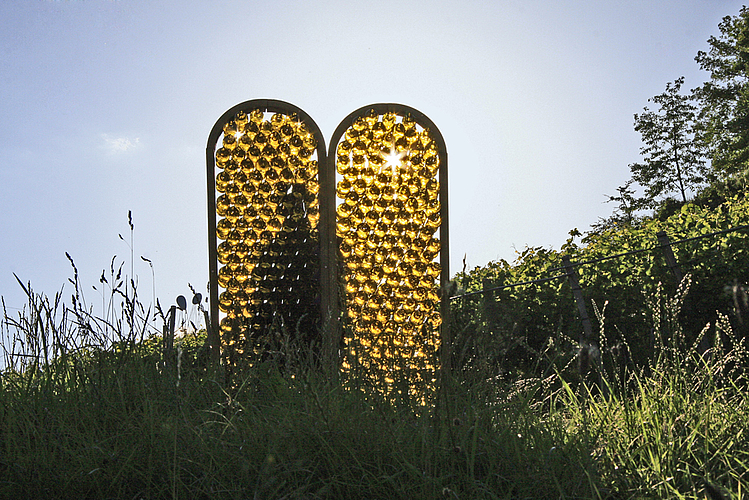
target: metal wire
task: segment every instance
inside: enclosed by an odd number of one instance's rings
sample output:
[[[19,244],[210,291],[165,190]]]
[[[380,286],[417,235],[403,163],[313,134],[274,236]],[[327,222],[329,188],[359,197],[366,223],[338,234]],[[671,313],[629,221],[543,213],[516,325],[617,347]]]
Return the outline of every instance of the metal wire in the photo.
[[[567,277],[567,273],[555,276],[533,280],[520,282],[496,287],[489,288],[450,297],[450,300],[467,297],[523,285],[527,285],[545,282]],[[571,267],[577,267],[596,263],[655,250],[660,249],[663,245],[657,245],[652,247],[630,251],[580,262],[571,262]],[[723,234],[749,229],[749,224],[718,231],[694,237],[679,240],[669,243],[671,246]],[[546,271],[557,271],[565,268],[562,266],[550,268]]]

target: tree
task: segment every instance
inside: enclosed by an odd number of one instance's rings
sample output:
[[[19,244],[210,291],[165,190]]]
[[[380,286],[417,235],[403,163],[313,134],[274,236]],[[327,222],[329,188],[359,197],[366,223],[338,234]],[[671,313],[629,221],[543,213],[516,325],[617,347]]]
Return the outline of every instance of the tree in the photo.
[[[593,233],[601,232],[608,229],[625,226],[632,226],[640,222],[641,218],[636,214],[642,208],[640,202],[631,186],[635,180],[631,179],[626,182],[624,186],[617,188],[618,194],[617,196],[606,195],[608,199],[605,203],[616,202],[618,205],[610,216],[606,218],[599,217],[599,220],[591,226]]]
[[[680,90],[685,78],[681,77],[671,83],[667,83],[665,92],[648,100],[659,105],[658,111],[651,111],[645,106],[643,114],[635,114],[635,130],[641,133],[645,145],[640,149],[644,162],[629,165],[633,180],[645,189],[643,197],[633,201],[632,207],[643,208],[656,208],[661,201],[670,194],[677,193],[682,202],[686,202],[688,193],[692,193],[704,185],[708,171],[705,160],[704,148],[695,139],[696,107],[690,95],[681,95]],[[630,188],[628,184],[619,190]]]
[[[708,41],[710,48],[708,52],[699,51],[695,59],[701,69],[710,72],[710,79],[693,92],[700,106],[699,121],[699,134],[709,152],[714,177],[711,181],[726,180],[735,174],[745,172],[749,163],[749,9],[744,5],[736,17],[727,16],[719,23],[720,37],[711,36]]]

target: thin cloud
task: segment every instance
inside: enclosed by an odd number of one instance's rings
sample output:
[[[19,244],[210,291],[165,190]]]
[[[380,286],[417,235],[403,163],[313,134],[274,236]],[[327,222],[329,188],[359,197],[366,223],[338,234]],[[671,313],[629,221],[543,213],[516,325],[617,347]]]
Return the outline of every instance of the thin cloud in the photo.
[[[137,148],[140,144],[140,138],[118,137],[114,137],[107,134],[101,134],[101,138],[103,139],[104,143],[102,147],[110,154],[120,154]]]

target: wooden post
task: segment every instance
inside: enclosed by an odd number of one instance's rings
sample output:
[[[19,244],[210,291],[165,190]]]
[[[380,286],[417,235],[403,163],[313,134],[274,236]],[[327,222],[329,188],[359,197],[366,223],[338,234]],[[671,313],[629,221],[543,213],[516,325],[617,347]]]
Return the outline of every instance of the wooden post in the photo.
[[[568,256],[563,256],[563,265],[569,280],[576,301],[583,325],[584,334],[580,341],[580,350],[578,356],[579,367],[581,376],[586,377],[587,373],[593,372],[593,381],[605,394],[609,393],[607,387],[603,384],[602,375],[600,369],[600,352],[598,348],[598,340],[593,338],[592,327],[587,311],[584,298],[577,274]]]
[[[568,256],[562,256],[563,264],[571,286],[572,290],[580,315],[583,326],[584,333],[584,337],[580,342],[584,341],[590,344],[593,338],[592,331],[592,326],[588,315],[586,306],[577,274]]]
[[[673,252],[670,241],[667,235],[663,230],[657,233],[658,242],[662,249],[667,263],[677,282],[677,285],[681,283],[683,275]]]
[[[226,115],[216,123],[209,137],[206,149],[207,180],[208,232],[209,278],[208,288],[209,300],[209,313],[206,321],[207,341],[209,352],[209,363],[216,368],[220,367],[221,361],[221,343],[218,299],[219,295],[218,284],[217,238],[216,203],[215,177],[216,173],[215,155],[217,142],[222,130],[223,124],[229,119]]]
[[[498,320],[498,308],[494,291],[488,290],[504,284],[504,278],[500,278],[499,282],[490,283],[489,279],[484,278],[482,281],[482,289],[485,290],[482,294],[482,306],[485,318],[489,327],[492,331],[496,329]]]

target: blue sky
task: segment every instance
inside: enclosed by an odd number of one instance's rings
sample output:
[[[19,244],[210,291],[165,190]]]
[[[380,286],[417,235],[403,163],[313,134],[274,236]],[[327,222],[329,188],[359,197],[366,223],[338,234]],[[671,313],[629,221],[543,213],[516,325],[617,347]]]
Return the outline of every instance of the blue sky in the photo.
[[[0,2],[0,292],[11,312],[25,303],[13,272],[38,291],[54,295],[73,274],[64,252],[74,258],[92,304],[99,295],[91,288],[114,256],[130,265],[128,211],[133,211],[135,272],[145,299],[151,302],[152,272],[140,255],[153,261],[156,293],[163,305],[188,292],[188,282],[204,293],[208,277],[204,148],[212,125],[229,107],[248,99],[269,98],[287,101],[310,113],[328,140],[339,122],[354,109],[376,102],[398,102],[419,109],[440,127],[449,151],[451,271],[460,271],[464,254],[470,268],[501,258],[511,260],[527,245],[559,248],[572,228],[584,230],[614,208],[603,201],[629,178],[628,164],[639,161],[640,136],[633,130],[633,116],[670,81],[685,75],[685,88],[694,88],[706,78],[693,60],[698,50],[705,50],[723,15],[737,15],[742,3],[728,0],[601,1],[549,0],[325,2],[271,1],[25,1]]]

